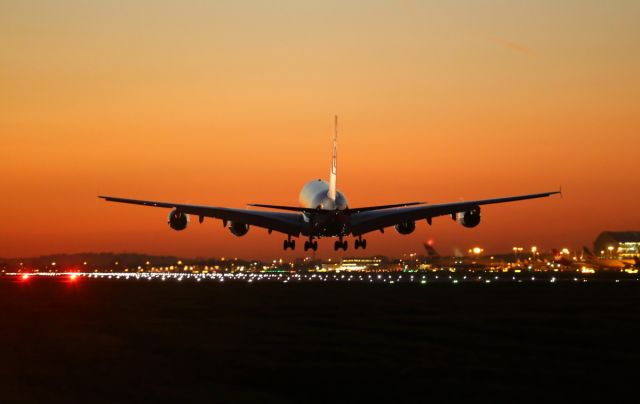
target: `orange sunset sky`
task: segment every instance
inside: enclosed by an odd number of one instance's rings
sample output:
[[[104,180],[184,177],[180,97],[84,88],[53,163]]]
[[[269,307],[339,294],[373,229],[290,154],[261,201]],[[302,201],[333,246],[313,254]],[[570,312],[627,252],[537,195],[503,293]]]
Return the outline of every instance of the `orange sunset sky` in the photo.
[[[63,252],[104,251],[258,258],[303,256],[303,250],[282,252],[282,235],[253,227],[243,239],[232,236],[218,221],[193,222],[185,232],[170,231],[166,223],[167,210],[105,203],[96,194],[243,208],[246,203],[296,204],[300,187],[311,178],[328,178],[333,114],[340,115],[338,188],[347,195],[351,207],[410,201],[442,202],[556,190],[561,184],[565,196],[483,208],[483,222],[475,229],[466,229],[446,217],[435,219],[431,228],[422,220],[413,235],[403,237],[392,230],[370,235],[366,255],[422,252],[421,242],[430,238],[443,255],[479,244],[489,252],[510,251],[514,245],[544,249],[590,245],[600,230],[640,230],[638,158],[640,154],[640,7],[639,1],[335,1],[0,1],[0,159],[1,184],[0,257],[14,257]],[[332,242],[321,240],[318,256],[333,257]]]

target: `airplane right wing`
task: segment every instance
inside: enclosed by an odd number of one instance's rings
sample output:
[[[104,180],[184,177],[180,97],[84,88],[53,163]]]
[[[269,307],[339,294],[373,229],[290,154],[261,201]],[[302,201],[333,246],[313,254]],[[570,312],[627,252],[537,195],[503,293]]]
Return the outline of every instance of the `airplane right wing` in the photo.
[[[183,213],[193,215],[202,218],[207,217],[221,219],[226,222],[227,221],[236,222],[277,231],[289,235],[298,236],[302,230],[303,220],[301,214],[280,212],[261,211],[257,210],[227,208],[210,206],[183,204],[132,199],[107,196],[98,196],[106,201],[164,208],[174,208]]]
[[[560,193],[559,190],[550,192],[480,200],[418,206],[391,209],[371,210],[353,213],[350,218],[351,222],[351,232],[356,236],[398,224],[407,221],[414,221],[424,219],[430,220],[434,217],[446,215],[452,215],[470,210],[477,209],[482,205],[510,202],[545,197]]]

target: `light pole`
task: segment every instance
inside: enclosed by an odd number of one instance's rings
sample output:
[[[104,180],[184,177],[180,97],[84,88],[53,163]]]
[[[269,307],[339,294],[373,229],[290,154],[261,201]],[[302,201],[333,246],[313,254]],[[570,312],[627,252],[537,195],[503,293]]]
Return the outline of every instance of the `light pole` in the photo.
[[[513,248],[514,254],[514,259],[517,263],[518,259],[518,253],[523,251],[523,247],[518,247],[514,246]]]

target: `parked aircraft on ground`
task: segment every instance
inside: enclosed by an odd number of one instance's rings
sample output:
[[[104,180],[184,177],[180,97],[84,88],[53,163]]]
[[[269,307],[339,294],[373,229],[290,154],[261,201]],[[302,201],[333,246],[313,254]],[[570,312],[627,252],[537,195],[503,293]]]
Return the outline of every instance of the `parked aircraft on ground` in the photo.
[[[589,248],[585,246],[580,256],[570,257],[566,250],[564,253],[554,248],[552,251],[554,259],[554,263],[567,267],[578,268],[576,269],[588,268],[600,270],[622,270],[638,266],[640,265],[640,261],[637,257],[634,259],[616,259],[598,258],[593,254]]]

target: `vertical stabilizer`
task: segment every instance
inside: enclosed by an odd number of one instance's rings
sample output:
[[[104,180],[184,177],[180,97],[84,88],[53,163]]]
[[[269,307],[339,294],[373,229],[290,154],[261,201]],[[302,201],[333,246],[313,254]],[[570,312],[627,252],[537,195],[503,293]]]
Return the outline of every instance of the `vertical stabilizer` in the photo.
[[[335,202],[336,197],[337,177],[337,128],[338,118],[336,114],[334,122],[334,129],[332,151],[332,158],[330,174],[329,189],[328,194],[328,198]]]

